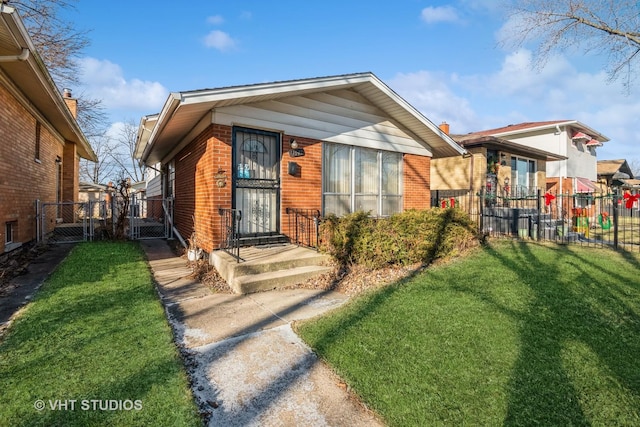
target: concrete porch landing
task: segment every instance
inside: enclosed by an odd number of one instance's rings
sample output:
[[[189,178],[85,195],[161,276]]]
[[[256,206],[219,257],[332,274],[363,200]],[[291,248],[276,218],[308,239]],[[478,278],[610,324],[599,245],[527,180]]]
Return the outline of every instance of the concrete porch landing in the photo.
[[[301,283],[310,278],[331,271],[327,264],[329,257],[310,249],[288,244],[275,244],[240,248],[240,255],[242,259],[239,263],[229,254],[221,250],[212,252],[210,256],[210,262],[231,287],[235,293],[244,294],[290,286]]]

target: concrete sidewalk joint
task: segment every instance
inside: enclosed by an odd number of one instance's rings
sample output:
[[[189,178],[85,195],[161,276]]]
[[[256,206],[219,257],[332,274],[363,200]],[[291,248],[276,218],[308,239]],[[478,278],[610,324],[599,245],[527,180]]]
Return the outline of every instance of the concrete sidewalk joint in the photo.
[[[292,322],[324,314],[347,301],[347,296],[335,292],[303,289],[275,290],[244,295],[215,293],[204,285],[188,277],[191,272],[185,261],[174,255],[164,240],[150,240],[141,242],[152,270],[169,320],[173,328],[191,378],[193,391],[209,426],[284,426],[295,425],[318,426],[377,426],[383,423],[339,385],[341,381],[291,329]]]

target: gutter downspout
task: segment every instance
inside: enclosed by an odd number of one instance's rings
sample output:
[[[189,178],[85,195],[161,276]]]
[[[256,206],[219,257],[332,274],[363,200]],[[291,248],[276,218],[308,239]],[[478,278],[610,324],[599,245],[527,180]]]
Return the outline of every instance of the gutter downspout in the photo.
[[[21,53],[18,55],[0,56],[0,62],[8,62],[25,61],[29,58],[30,54],[30,50],[26,48],[23,48]]]

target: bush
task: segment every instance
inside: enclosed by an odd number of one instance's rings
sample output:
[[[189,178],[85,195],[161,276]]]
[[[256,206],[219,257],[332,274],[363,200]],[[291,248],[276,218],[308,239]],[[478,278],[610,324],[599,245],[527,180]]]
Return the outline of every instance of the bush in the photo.
[[[320,226],[321,239],[320,249],[333,257],[342,265],[356,264],[376,269],[391,265],[408,265],[418,263],[429,263],[438,258],[455,255],[460,251],[477,243],[477,229],[466,213],[458,209],[443,209],[435,208],[427,210],[411,210],[384,218],[374,218],[363,212],[356,212],[339,218],[334,215],[330,215],[324,218]]]

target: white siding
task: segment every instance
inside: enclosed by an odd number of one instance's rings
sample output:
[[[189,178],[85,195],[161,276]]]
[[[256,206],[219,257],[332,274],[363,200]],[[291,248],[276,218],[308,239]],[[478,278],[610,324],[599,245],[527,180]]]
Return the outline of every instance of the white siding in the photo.
[[[332,92],[290,97],[277,100],[259,102],[243,105],[220,107],[213,112],[212,119],[214,123],[230,125],[240,125],[278,131],[282,131],[286,134],[351,145],[420,155],[431,156],[431,151],[424,145],[418,142],[418,138],[406,129],[388,119],[384,113],[359,94],[351,90],[338,90]]]
[[[516,142],[523,145],[544,150],[556,154],[568,157],[568,159],[559,161],[547,162],[547,166],[546,177],[582,177],[595,181],[597,173],[597,157],[589,152],[584,145],[579,144],[576,147],[572,142],[566,128],[563,128],[560,133],[552,129],[548,129],[534,133],[530,133],[522,136],[516,135],[507,136],[506,139]]]
[[[147,197],[154,197],[161,196],[162,194],[161,181],[162,183],[161,175],[158,175],[151,179],[152,180],[147,181],[147,186],[146,193]]]

